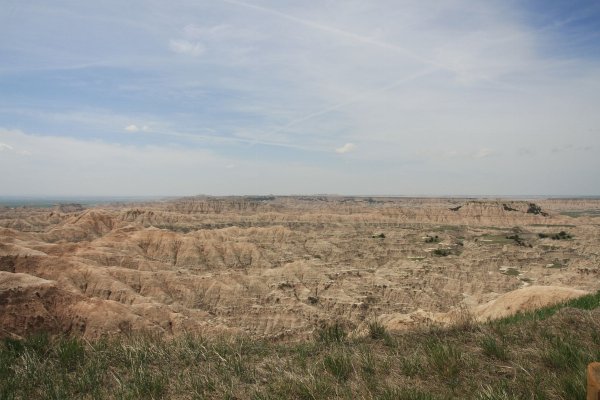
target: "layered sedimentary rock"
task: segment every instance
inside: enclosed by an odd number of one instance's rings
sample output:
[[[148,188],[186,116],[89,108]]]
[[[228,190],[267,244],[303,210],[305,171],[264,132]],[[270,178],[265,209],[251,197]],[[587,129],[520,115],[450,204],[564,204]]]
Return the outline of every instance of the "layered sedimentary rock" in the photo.
[[[598,288],[600,201],[584,200],[509,201],[501,200],[311,197],[245,197],[237,198],[190,198],[164,202],[83,208],[74,204],[49,208],[0,208],[0,335],[23,335],[37,330],[78,333],[89,337],[143,330],[168,335],[193,332],[211,335],[225,332],[284,338],[308,337],[317,326],[337,319],[358,332],[370,321],[377,319],[392,329],[403,329],[434,321],[448,323],[465,311],[483,319],[503,316],[533,305],[539,306]]]

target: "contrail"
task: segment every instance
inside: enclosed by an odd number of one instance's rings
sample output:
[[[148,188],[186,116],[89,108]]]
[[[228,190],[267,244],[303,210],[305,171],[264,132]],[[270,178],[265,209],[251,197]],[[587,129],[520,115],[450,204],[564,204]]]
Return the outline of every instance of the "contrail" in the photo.
[[[237,0],[222,0],[223,2],[239,6],[256,10],[278,16],[279,17],[291,21],[319,30],[331,33],[339,36],[346,37],[361,42],[390,50],[422,63],[442,69],[447,69],[446,67],[434,61],[416,54],[400,46],[381,41],[351,32],[300,18],[269,8]]]
[[[301,18],[270,8],[238,0],[221,0],[222,2],[262,12],[318,30],[354,40],[363,43],[389,50],[426,65],[430,67],[422,71],[375,90],[364,93],[345,101],[301,117],[273,130],[268,134],[275,134],[286,130],[295,125],[339,109],[373,95],[390,90],[403,83],[431,73],[437,70],[444,70],[460,76],[460,72],[450,66],[422,56],[400,46],[337,28]],[[518,87],[502,82],[480,73],[478,79],[501,88],[520,90]],[[571,17],[537,30],[539,32],[556,28],[578,19]],[[494,41],[490,41],[486,47],[490,47],[497,43],[514,40],[524,34],[516,34]]]
[[[293,126],[311,119],[331,112],[357,102],[374,95],[388,91],[404,83],[408,82],[436,71],[438,68],[429,68],[396,81],[389,85],[370,91],[359,94],[343,102],[333,105],[291,121],[287,124],[272,131],[268,134],[275,134],[284,131]]]
[[[217,143],[240,143],[252,145],[261,145],[278,147],[295,149],[309,151],[318,151],[325,152],[325,149],[299,145],[291,143],[264,140],[252,138],[233,137],[229,136],[225,137],[221,136],[206,134],[191,133],[160,129],[158,130],[151,130],[149,133],[161,135],[188,139],[195,141],[203,141]]]

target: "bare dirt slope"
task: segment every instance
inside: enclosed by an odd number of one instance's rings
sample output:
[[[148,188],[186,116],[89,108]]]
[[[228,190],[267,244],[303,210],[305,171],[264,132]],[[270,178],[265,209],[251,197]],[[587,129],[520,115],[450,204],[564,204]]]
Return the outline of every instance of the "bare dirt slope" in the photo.
[[[303,197],[257,197],[211,198],[196,197],[173,201],[85,208],[75,205],[47,208],[0,208],[0,335],[21,335],[38,330],[79,333],[89,337],[143,330],[170,335],[190,331],[208,334],[245,332],[256,336],[301,338],[310,335],[316,326],[336,320],[359,332],[367,321],[377,319],[393,330],[435,321],[448,322],[466,311],[481,319],[493,318],[599,289],[600,251],[600,201],[588,200],[499,201],[458,199]]]

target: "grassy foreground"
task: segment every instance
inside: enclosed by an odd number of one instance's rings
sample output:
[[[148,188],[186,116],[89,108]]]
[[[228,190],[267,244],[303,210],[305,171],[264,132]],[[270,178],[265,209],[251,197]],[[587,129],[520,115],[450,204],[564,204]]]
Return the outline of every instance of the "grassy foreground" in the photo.
[[[349,339],[340,325],[329,326],[319,331],[314,340],[300,343],[280,343],[243,338],[211,339],[190,336],[167,340],[145,336],[107,339],[91,342],[75,338],[51,338],[37,335],[22,341],[6,339],[0,344],[0,399],[91,399],[112,398],[135,399],[318,399],[335,398],[358,399],[585,399],[585,368],[588,362],[600,359],[600,292],[563,304],[485,324],[464,323],[450,329],[432,328],[391,336],[380,325],[372,324],[367,338]]]

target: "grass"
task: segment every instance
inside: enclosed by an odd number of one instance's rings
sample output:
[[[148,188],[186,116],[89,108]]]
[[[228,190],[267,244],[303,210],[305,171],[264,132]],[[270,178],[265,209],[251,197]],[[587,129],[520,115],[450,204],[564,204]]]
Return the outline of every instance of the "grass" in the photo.
[[[561,303],[535,310],[523,313],[519,313],[502,319],[495,322],[501,324],[513,324],[529,320],[543,320],[548,318],[555,314],[559,310],[567,307],[585,310],[592,310],[600,307],[600,291],[596,292],[596,293],[569,300],[567,302]]]
[[[487,335],[482,339],[481,343],[481,347],[484,354],[485,355],[491,358],[494,358],[498,360],[504,361],[508,360],[508,350],[506,346],[502,341],[491,335]]]
[[[510,276],[518,276],[521,274],[519,270],[515,268],[511,267],[510,267],[505,270],[501,271],[502,274]]]
[[[588,210],[567,211],[565,211],[561,212],[560,215],[563,215],[578,218],[576,217],[587,216],[599,216],[600,214],[600,210],[595,209],[592,209]]]
[[[376,321],[372,321],[374,322],[369,323],[368,327],[369,329],[369,336],[373,339],[377,340],[378,339],[384,339],[389,336],[388,335],[384,326],[380,323]]]
[[[353,369],[352,361],[350,357],[343,351],[338,351],[331,354],[328,354],[324,357],[323,362],[325,369],[330,373],[337,379],[341,381],[345,381],[349,378],[352,373]]]
[[[485,234],[477,238],[481,243],[486,244],[509,244],[513,243],[513,240],[507,237],[508,236],[507,234],[497,235]]]
[[[448,328],[430,327],[402,333],[391,333],[378,323],[372,322],[363,338],[350,335],[341,323],[324,326],[315,333],[314,339],[295,343],[236,337],[206,338],[190,335],[167,339],[143,334],[89,341],[77,338],[34,335],[23,340],[5,339],[0,342],[0,399],[108,399],[324,399],[333,398],[442,400],[449,399],[585,399],[585,365],[600,358],[600,292],[554,306],[483,324],[463,324]]]
[[[327,343],[341,343],[345,341],[347,336],[347,332],[341,324],[337,322],[333,324],[324,326],[317,330],[317,339],[322,342]]]

